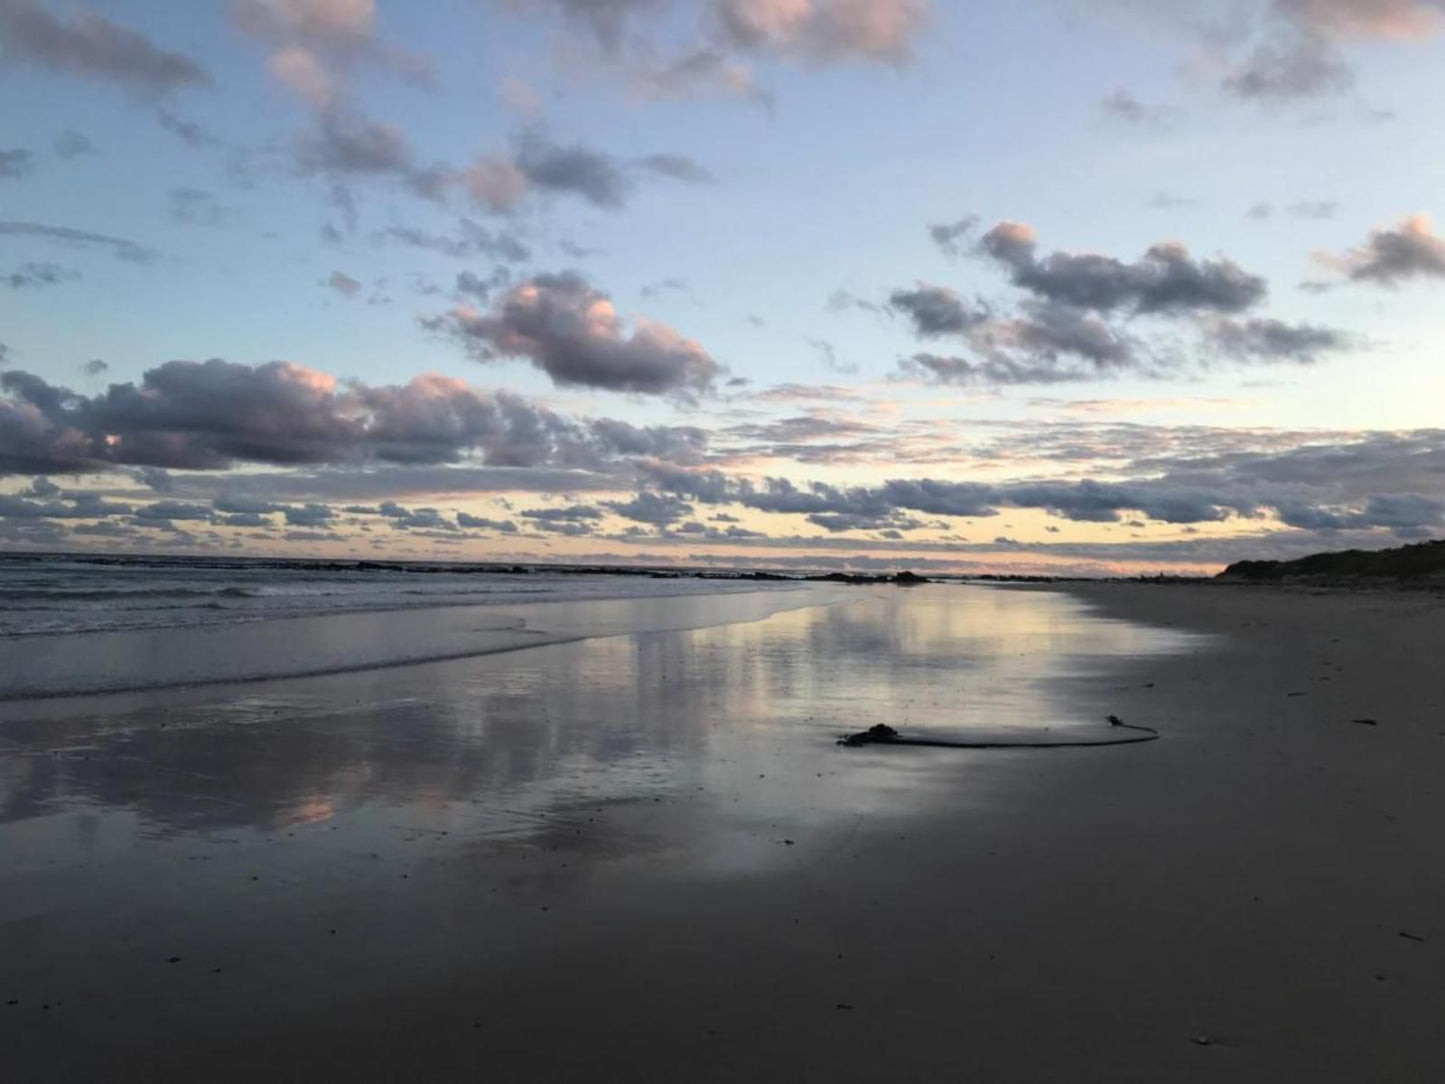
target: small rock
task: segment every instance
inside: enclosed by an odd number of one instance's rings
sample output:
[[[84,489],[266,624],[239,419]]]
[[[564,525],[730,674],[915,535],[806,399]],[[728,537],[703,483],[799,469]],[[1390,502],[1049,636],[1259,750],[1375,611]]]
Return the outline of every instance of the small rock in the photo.
[[[182,958],[178,956],[171,956],[167,962],[171,964],[175,964],[181,962]]]

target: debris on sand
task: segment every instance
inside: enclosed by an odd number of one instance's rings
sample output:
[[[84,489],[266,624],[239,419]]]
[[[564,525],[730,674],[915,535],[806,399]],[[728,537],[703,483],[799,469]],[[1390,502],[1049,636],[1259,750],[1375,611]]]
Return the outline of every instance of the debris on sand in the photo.
[[[838,744],[854,747],[877,742],[892,742],[898,738],[898,732],[893,728],[885,724],[880,723],[872,726],[864,731],[858,732],[839,739]]]
[[[1350,720],[1353,724],[1373,727],[1378,725],[1377,720],[1370,718],[1358,718]]]

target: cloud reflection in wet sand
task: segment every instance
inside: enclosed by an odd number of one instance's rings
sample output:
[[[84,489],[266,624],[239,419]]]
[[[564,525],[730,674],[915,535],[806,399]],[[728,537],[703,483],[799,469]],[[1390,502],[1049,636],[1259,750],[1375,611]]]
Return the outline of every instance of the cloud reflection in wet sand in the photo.
[[[366,673],[42,705],[9,705],[1,732],[9,748],[0,759],[0,818],[5,824],[51,816],[133,815],[140,835],[160,838],[250,829],[261,832],[384,811],[419,824],[444,824],[465,810],[464,834],[517,837],[539,830],[537,818],[574,805],[685,798],[701,822],[739,807],[773,819],[898,800],[899,773],[869,756],[839,761],[828,744],[835,734],[879,721],[931,730],[1032,728],[1078,724],[1058,697],[1057,680],[1086,670],[1099,657],[1178,650],[1184,637],[1093,618],[1063,595],[943,587],[864,593],[842,604],[789,611],[760,621],[686,631],[604,637],[513,654]],[[758,787],[770,775],[789,787]],[[478,821],[478,807],[500,811]]]

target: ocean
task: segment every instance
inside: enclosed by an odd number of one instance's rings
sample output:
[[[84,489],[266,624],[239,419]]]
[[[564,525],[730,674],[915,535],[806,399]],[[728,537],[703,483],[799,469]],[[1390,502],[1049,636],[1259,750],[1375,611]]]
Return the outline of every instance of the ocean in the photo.
[[[430,563],[176,557],[5,554],[0,563],[0,701],[323,674],[480,655],[585,637],[757,619],[809,598],[821,601],[839,588],[785,581]]]

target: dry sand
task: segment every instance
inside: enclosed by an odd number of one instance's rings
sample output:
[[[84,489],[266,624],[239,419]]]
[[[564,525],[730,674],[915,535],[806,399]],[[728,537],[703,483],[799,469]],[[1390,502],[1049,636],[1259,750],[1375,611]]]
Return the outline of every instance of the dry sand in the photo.
[[[861,785],[858,815],[779,821],[767,860],[682,878],[658,872],[720,846],[670,801],[609,808],[611,839],[653,840],[669,861],[618,863],[562,844],[572,822],[557,823],[558,848],[448,852],[447,860],[399,861],[413,838],[382,854],[389,890],[348,859],[313,855],[330,888],[254,909],[244,884],[207,897],[207,916],[165,906],[178,856],[156,860],[156,896],[141,929],[117,911],[114,941],[182,957],[149,969],[108,964],[104,888],[78,899],[58,880],[0,927],[4,948],[24,965],[0,980],[26,984],[24,1005],[0,1007],[0,1046],[9,1079],[256,1079],[1192,1081],[1445,1081],[1445,861],[1445,604],[1433,596],[1114,584],[1067,588],[1111,616],[1213,635],[1204,648],[1054,682],[1083,718],[1112,712],[1163,731],[1160,742],[1104,750],[817,750],[820,788]],[[33,1004],[44,965],[21,957],[27,939],[53,953],[57,990],[91,967],[112,985],[41,1012]],[[51,934],[84,911],[88,933],[63,950]],[[215,947],[254,918],[246,948],[220,961]],[[295,867],[251,852],[258,877],[298,876]],[[910,790],[907,815],[888,812],[900,785]],[[791,784],[802,786],[805,765],[789,762]]]

